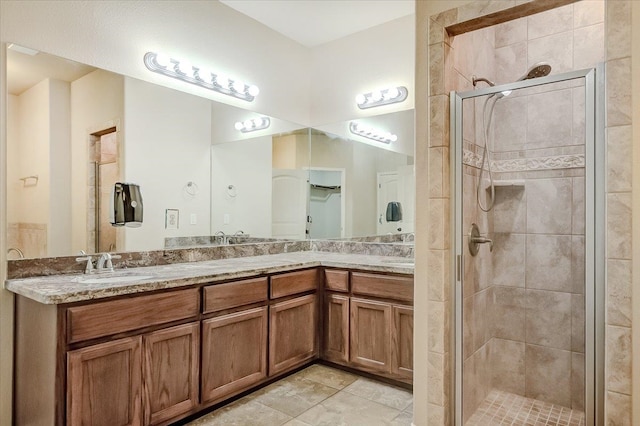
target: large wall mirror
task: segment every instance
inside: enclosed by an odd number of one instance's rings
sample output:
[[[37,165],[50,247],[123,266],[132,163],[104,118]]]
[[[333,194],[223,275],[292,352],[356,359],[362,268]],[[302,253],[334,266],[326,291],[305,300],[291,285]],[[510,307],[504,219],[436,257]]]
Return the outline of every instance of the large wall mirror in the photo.
[[[62,256],[107,251],[141,251],[162,249],[170,238],[242,233],[251,237],[293,239],[316,238],[347,238],[413,231],[413,110],[365,119],[397,134],[399,143],[391,145],[366,140],[349,132],[349,121],[308,128],[272,116],[269,128],[245,134],[235,129],[235,122],[258,118],[259,114],[42,53],[32,56],[9,49],[7,55],[9,100],[8,117],[8,247],[13,249],[8,258]],[[115,181],[140,184],[144,205],[144,222],[141,228],[114,228],[108,223],[111,193]],[[390,202],[401,204],[402,219],[387,221],[386,211]]]

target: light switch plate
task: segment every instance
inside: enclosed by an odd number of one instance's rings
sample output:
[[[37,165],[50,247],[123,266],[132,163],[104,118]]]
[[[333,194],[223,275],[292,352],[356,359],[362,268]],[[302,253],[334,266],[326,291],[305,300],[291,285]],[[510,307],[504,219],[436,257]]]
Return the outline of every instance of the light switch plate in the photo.
[[[190,216],[190,224],[192,225],[196,225],[197,223],[197,217],[196,213],[191,213]]]

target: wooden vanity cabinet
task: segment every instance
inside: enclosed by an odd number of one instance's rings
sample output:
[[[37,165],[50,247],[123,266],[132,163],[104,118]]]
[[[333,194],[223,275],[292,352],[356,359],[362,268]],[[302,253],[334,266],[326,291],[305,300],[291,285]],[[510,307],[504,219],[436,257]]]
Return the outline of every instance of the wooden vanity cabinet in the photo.
[[[222,314],[202,321],[202,369],[201,382],[203,403],[214,403],[242,390],[249,388],[267,377],[267,353],[268,309],[266,302],[268,298],[268,279],[264,277],[206,287],[204,289],[204,313],[215,312],[237,308],[234,312]],[[242,309],[242,305],[261,303],[263,306]]]
[[[318,357],[319,349],[317,294],[318,284],[318,270],[314,269],[305,270],[271,276],[271,289],[270,294],[273,301],[269,308],[269,322],[270,326],[269,339],[269,376],[273,376],[295,368]],[[311,294],[298,295],[305,292]]]

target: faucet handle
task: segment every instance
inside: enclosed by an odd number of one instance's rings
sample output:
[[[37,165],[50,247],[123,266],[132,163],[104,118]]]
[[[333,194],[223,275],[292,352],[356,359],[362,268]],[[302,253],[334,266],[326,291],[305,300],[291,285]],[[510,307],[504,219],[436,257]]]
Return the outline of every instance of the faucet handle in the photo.
[[[92,258],[89,254],[88,256],[76,258],[76,262],[82,262],[87,261],[84,272],[86,274],[92,273],[94,269],[92,261]]]

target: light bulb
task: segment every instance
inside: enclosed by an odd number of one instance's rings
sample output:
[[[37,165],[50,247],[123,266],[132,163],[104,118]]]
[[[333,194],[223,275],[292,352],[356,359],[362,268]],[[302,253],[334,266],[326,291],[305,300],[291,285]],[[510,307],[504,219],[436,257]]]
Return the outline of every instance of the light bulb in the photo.
[[[256,85],[251,85],[250,87],[249,85],[248,91],[249,95],[253,96],[254,97],[258,95],[260,90],[259,89]]]
[[[381,100],[382,99],[382,95],[381,91],[377,90],[371,93],[371,97],[372,101],[377,102]]]
[[[393,87],[391,88],[390,88],[385,92],[384,97],[385,100],[390,100],[394,99],[399,96],[399,89],[398,91],[397,87]]]
[[[245,120],[243,124],[246,130],[254,126],[253,120]]]
[[[233,83],[233,90],[239,93],[244,93],[245,89],[245,83],[239,80],[235,80]]]
[[[391,133],[389,138],[392,142],[396,142],[398,138],[397,135],[393,134],[392,135]]]
[[[229,83],[228,77],[227,77],[223,74],[220,74],[216,75],[216,83],[220,86],[226,89],[228,87]]]
[[[191,76],[193,72],[193,68],[190,62],[188,61],[179,61],[178,66],[179,71],[183,74],[190,76]]]
[[[234,126],[236,130],[240,131],[241,130],[242,130],[244,126],[242,122],[241,121],[237,121],[239,122],[236,122]]]
[[[156,64],[160,66],[161,67],[166,68],[171,62],[169,57],[168,56],[161,53],[157,53],[155,59]]]
[[[204,67],[200,67],[198,70],[198,78],[203,81],[207,83],[211,83],[211,71],[208,69]]]
[[[364,94],[358,94],[355,99],[357,105],[362,105],[366,102],[366,98]]]

